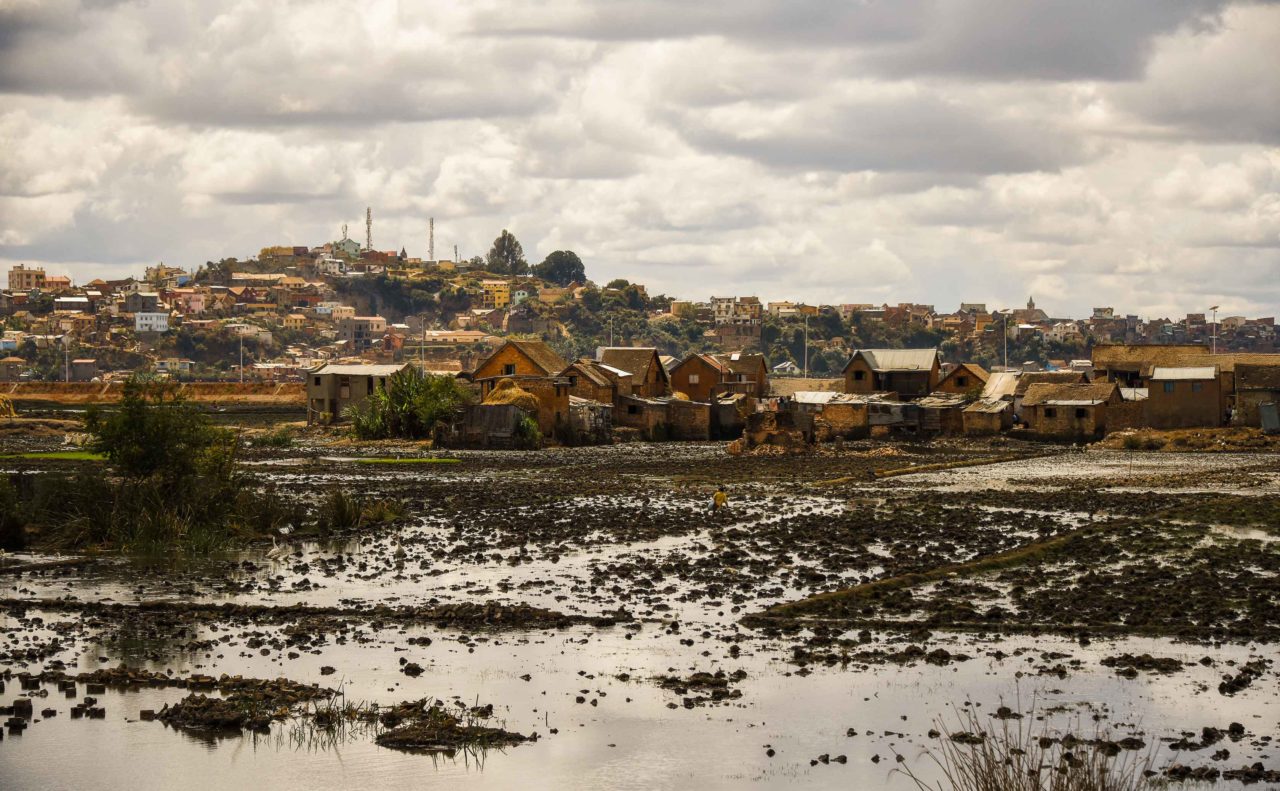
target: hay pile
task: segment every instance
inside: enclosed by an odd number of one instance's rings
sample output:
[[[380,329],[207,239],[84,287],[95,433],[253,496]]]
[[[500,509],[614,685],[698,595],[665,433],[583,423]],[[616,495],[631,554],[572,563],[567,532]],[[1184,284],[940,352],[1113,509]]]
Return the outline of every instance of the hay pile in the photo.
[[[686,393],[679,391],[674,391],[671,397],[675,400],[687,401],[691,401],[691,398]]]
[[[533,394],[519,387],[512,379],[505,378],[500,380],[483,402],[487,405],[514,405],[527,412],[536,413],[539,407],[538,398]]]

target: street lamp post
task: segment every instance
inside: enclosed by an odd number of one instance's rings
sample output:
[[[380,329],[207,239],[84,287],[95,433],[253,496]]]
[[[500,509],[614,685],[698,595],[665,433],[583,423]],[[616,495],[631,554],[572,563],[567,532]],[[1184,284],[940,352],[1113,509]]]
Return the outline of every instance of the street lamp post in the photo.
[[[1218,328],[1216,318],[1216,314],[1220,306],[1215,305],[1210,308],[1212,315],[1213,324],[1212,345],[1212,354],[1216,355],[1216,347],[1218,336]]]

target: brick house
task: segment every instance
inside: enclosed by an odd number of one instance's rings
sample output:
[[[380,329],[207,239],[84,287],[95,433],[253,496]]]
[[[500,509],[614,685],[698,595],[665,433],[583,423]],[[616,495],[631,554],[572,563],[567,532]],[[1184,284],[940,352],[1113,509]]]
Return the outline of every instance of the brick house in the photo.
[[[1148,381],[1148,397],[1145,403],[1147,424],[1154,428],[1214,427],[1222,425],[1225,415],[1225,401],[1220,380],[1220,371],[1217,365],[1190,367],[1154,367]]]
[[[389,378],[397,372],[410,368],[410,363],[396,365],[326,365],[307,373],[307,387],[308,423],[319,422],[332,422],[340,419],[347,408],[361,403],[378,388],[385,388]]]
[[[1106,434],[1107,409],[1122,406],[1122,397],[1118,385],[1108,382],[1062,384],[1040,383],[1029,387],[1022,401],[1022,419],[1027,423],[1029,432],[1039,437],[1061,439],[1085,439],[1100,438]]]
[[[943,377],[935,388],[935,392],[959,395],[966,395],[981,390],[985,385],[989,377],[988,372],[980,366],[974,363],[962,363],[956,366]]]
[[[1259,406],[1263,403],[1272,402],[1280,402],[1280,356],[1273,364],[1236,363],[1234,376],[1236,398],[1233,422],[1238,425],[1253,426],[1260,426]]]
[[[497,377],[557,376],[570,365],[543,341],[506,340],[474,370],[472,377],[475,381]]]
[[[709,402],[714,395],[719,392],[718,387],[729,372],[714,356],[707,354],[690,354],[678,363],[671,369],[670,378],[672,390],[687,395],[692,401]]]
[[[655,347],[603,347],[598,350],[597,360],[605,365],[632,374],[632,394],[639,397],[659,397],[668,394],[670,387],[670,380]]]
[[[924,397],[935,390],[941,378],[939,354],[936,348],[926,349],[860,349],[855,351],[843,370],[846,393],[896,392],[901,399]]]

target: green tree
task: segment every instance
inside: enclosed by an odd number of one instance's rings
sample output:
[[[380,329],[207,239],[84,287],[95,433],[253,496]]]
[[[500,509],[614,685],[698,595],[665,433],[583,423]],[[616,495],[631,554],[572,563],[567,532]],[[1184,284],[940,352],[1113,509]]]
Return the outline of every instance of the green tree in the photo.
[[[513,235],[504,229],[494,242],[487,256],[486,267],[491,273],[518,276],[528,274],[529,266],[525,259],[522,247]]]
[[[624,289],[631,285],[628,280],[621,278],[617,278],[608,282],[605,286],[606,289],[610,289],[619,290]]]
[[[135,376],[125,382],[118,410],[108,413],[92,408],[86,418],[86,428],[92,436],[91,449],[106,456],[122,475],[134,479],[153,478],[176,484],[203,474],[227,481],[233,472],[236,440],[233,433],[213,425],[209,417],[183,398],[176,384]]]
[[[548,255],[543,262],[534,266],[532,270],[532,274],[544,280],[564,286],[576,281],[584,281],[586,277],[584,264],[574,251],[563,251],[557,250]]]

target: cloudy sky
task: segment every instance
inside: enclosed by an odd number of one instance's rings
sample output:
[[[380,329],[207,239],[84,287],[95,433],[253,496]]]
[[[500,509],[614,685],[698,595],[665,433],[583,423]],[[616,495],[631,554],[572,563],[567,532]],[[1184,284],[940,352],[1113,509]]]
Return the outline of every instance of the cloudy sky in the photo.
[[[1018,305],[1030,295],[1053,315],[1071,315],[1100,304],[1149,317],[1222,307],[1226,314],[1280,314],[1280,5],[1189,0],[1028,1],[1012,0],[732,0],[482,0],[398,3],[363,0],[0,0],[0,263],[33,262],[80,279],[132,272],[157,261],[189,267],[224,256],[247,257],[268,244],[316,244],[338,237],[343,222],[362,240],[364,206],[374,207],[374,246],[426,257],[427,217],[435,216],[437,253],[482,254],[503,227],[519,237],[531,262],[563,247],[579,252],[595,280],[625,277],[685,298],[737,293],[829,303],[918,301],[953,310],[961,300]]]

